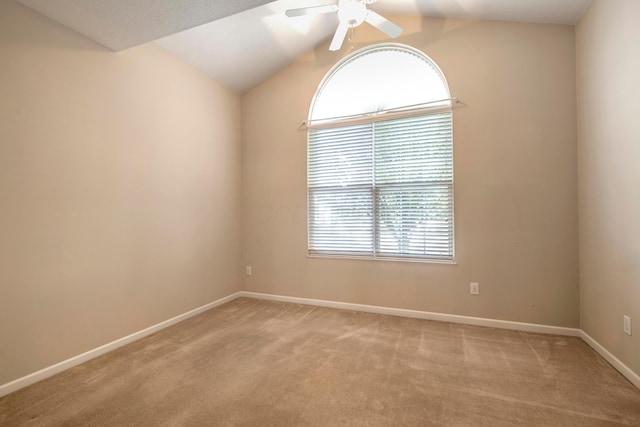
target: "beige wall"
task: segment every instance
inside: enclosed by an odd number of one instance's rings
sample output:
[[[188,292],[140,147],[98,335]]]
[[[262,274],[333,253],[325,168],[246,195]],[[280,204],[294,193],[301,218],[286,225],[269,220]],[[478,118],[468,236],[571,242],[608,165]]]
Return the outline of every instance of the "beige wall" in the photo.
[[[455,199],[457,265],[317,258],[306,258],[306,133],[297,128],[307,116],[310,103],[319,82],[345,52],[331,53],[324,44],[243,96],[243,263],[253,266],[253,276],[244,277],[244,289],[251,291],[562,326],[577,327],[579,323],[574,28],[563,26],[396,17],[396,21],[406,30],[397,41],[417,47],[436,61],[446,75],[452,93],[465,103],[454,111]],[[355,31],[356,48],[387,39],[364,24]],[[480,282],[480,297],[469,296],[470,281]]]
[[[240,98],[153,44],[115,54],[12,1],[0,0],[0,385],[225,296],[240,288]]]
[[[580,233],[581,328],[599,342],[640,376],[640,83],[640,3],[636,0],[595,0],[576,28],[578,101],[578,142]],[[625,314],[631,317],[635,327],[635,335],[629,336],[623,333],[623,318]]]

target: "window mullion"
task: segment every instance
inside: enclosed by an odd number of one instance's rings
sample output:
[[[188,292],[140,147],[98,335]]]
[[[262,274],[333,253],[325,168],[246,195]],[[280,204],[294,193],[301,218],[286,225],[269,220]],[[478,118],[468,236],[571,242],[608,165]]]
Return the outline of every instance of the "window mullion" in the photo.
[[[371,123],[372,129],[371,133],[372,141],[371,145],[372,149],[371,157],[372,161],[372,172],[371,176],[372,182],[372,211],[373,218],[372,225],[373,249],[372,247],[373,256],[376,257],[378,253],[379,243],[379,231],[377,214],[378,214],[377,202],[376,171],[376,123]]]

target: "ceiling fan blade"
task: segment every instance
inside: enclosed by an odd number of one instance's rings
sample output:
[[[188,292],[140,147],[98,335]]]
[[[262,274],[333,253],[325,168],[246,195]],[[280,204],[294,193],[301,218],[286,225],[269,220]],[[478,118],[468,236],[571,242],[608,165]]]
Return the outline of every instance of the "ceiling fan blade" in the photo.
[[[340,50],[349,28],[349,24],[344,21],[340,21],[339,25],[335,33],[330,46],[328,50],[335,51]]]
[[[402,33],[403,29],[399,26],[387,19],[372,10],[369,10],[365,21],[386,34],[392,38],[396,38]]]
[[[313,7],[309,7],[296,9],[290,9],[285,11],[285,15],[288,17],[295,17],[312,15],[335,12],[338,11],[338,4],[333,4],[331,5],[326,5]]]

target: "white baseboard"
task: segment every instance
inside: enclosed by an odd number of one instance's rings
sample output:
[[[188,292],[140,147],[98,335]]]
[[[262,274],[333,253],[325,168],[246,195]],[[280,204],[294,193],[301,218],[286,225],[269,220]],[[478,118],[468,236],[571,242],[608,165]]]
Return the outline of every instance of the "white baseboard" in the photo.
[[[239,295],[252,298],[319,306],[389,315],[447,322],[481,326],[522,331],[540,333],[580,337],[580,329],[500,320],[422,311],[349,303],[284,296],[243,291]]]
[[[111,351],[182,321],[215,307],[238,298],[240,293],[238,292],[222,298],[159,323],[147,328],[101,346],[33,373],[20,378],[0,386],[0,397],[8,394],[47,378]]]
[[[601,356],[633,384],[640,389],[640,376],[633,371],[617,358],[598,342],[583,330],[580,330],[580,337]]]
[[[267,294],[244,291],[240,291],[235,293],[127,336],[18,379],[0,386],[0,397],[47,378],[156,332],[208,310],[241,297],[260,299],[358,311],[397,316],[506,329],[530,332],[580,337],[633,384],[640,389],[640,377],[585,332],[579,329],[474,317],[367,305]]]

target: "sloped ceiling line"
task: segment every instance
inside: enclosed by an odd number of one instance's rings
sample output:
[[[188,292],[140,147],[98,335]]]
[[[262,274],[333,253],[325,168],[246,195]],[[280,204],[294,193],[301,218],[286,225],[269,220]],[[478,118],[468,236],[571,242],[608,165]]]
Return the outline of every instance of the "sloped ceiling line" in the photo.
[[[286,9],[335,3],[333,0],[181,0],[17,0],[22,3],[109,48],[118,51],[153,41],[201,70],[219,82],[239,93],[245,92],[332,36],[337,25],[336,13],[288,19],[284,14]],[[382,15],[411,15],[572,25],[576,24],[592,0],[379,0],[370,7]]]

